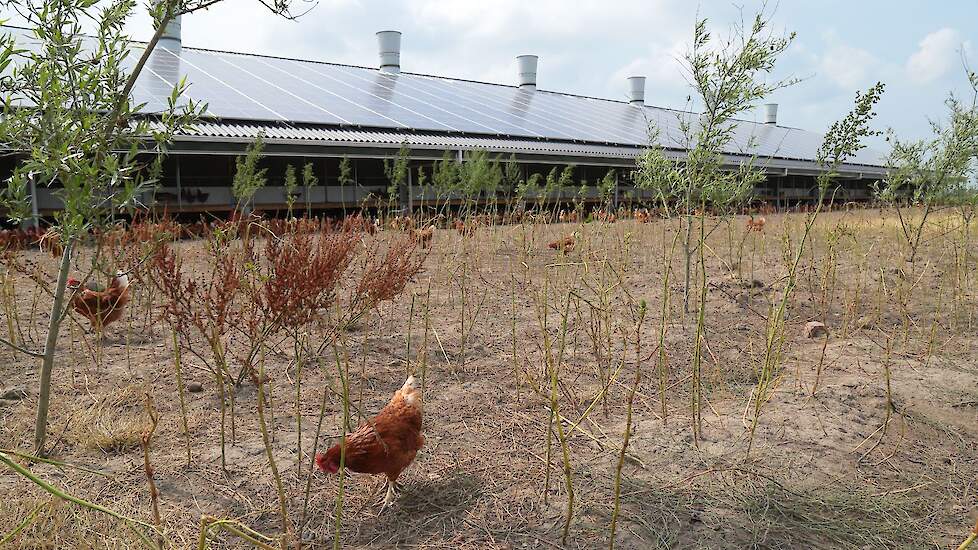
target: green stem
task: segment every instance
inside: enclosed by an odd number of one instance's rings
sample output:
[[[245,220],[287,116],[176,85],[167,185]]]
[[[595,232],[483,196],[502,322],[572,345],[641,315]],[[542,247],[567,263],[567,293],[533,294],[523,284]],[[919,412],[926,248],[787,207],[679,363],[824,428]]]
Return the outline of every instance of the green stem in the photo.
[[[350,417],[349,400],[349,373],[348,360],[345,369],[341,361],[338,349],[334,338],[333,348],[338,374],[340,378],[343,398],[343,408],[342,437],[340,445],[340,455],[338,488],[336,500],[336,514],[333,550],[341,550],[341,537],[343,502],[345,483],[345,472],[347,449],[347,429]]]
[[[172,334],[172,338],[174,349],[174,359],[175,367],[181,411],[181,420],[185,438],[187,465],[189,467],[192,461],[187,408],[185,394],[185,385],[182,374],[181,353],[176,327],[173,327]]]
[[[44,506],[48,505],[48,502],[42,502],[35,507],[14,529],[0,540],[0,545],[10,542],[15,537],[33,521]]]
[[[59,332],[64,315],[64,304],[65,292],[74,241],[70,238],[63,251],[50,318],[44,354],[41,367],[39,397],[35,426],[34,447],[36,454],[43,455],[43,447],[45,442],[51,390],[51,379]]]
[[[6,453],[0,451],[0,461],[13,470],[54,496],[86,508],[104,513],[125,523],[141,540],[146,547],[151,548],[157,547],[149,538],[134,527],[139,526],[151,531],[158,536],[162,535],[153,525],[124,516],[110,509],[74,496],[61,490],[35,475],[33,472],[10,459]]]
[[[243,540],[254,546],[263,550],[281,550],[263,541],[273,542],[272,539],[261,534],[234,520],[218,520],[214,518],[204,517],[201,521],[201,531],[198,546],[198,550],[205,550],[210,547],[208,541],[211,531],[218,528]]]
[[[644,300],[640,307],[638,327],[636,333],[636,374],[626,402],[626,422],[621,450],[616,467],[614,489],[614,507],[610,527],[609,550],[613,550],[615,541],[617,522],[620,510],[621,474],[627,454],[627,448],[630,441],[634,399],[640,382],[642,373],[641,364],[642,360],[641,351],[641,329],[646,313],[646,308]]]
[[[275,481],[279,500],[279,510],[282,524],[283,536],[288,538],[289,528],[288,515],[286,509],[286,499],[284,489],[277,465],[273,454],[269,432],[265,418],[264,409],[264,401],[265,397],[264,388],[265,356],[263,351],[259,371],[256,377],[253,370],[249,366],[249,371],[253,373],[254,381],[258,389],[257,404],[257,410],[260,429],[267,457],[272,474]]]

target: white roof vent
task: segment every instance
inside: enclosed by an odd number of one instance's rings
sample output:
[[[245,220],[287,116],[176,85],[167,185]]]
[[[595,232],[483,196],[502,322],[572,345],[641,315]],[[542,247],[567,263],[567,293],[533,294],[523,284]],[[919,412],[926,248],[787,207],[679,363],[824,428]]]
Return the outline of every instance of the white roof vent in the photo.
[[[520,88],[531,91],[536,90],[537,78],[538,55],[521,55],[517,56],[518,70],[518,83]]]
[[[770,103],[764,105],[765,111],[765,118],[764,120],[765,124],[777,125],[778,107],[778,103]]]
[[[628,100],[631,105],[644,106],[645,102],[645,89],[646,77],[642,76],[633,76],[628,78]]]
[[[401,31],[380,31],[376,33],[378,42],[380,65],[380,71],[393,74],[400,73]]]

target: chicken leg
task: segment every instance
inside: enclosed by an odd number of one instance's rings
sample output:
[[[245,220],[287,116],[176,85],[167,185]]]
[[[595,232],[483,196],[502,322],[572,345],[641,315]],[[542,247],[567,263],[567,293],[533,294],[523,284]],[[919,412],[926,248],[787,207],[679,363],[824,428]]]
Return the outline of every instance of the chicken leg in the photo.
[[[381,513],[392,504],[396,500],[397,496],[397,490],[400,486],[395,481],[391,481],[388,477],[385,482],[387,489],[380,512]]]

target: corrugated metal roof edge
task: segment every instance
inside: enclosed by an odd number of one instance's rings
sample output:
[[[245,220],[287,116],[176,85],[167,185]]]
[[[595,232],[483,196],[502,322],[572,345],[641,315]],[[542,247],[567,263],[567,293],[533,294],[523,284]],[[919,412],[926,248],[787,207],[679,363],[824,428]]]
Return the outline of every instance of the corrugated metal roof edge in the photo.
[[[262,132],[267,143],[307,145],[320,145],[324,143],[353,146],[380,146],[393,149],[405,144],[416,147],[434,149],[485,149],[503,152],[521,152],[549,155],[569,155],[600,158],[632,159],[644,148],[636,145],[571,142],[513,137],[481,136],[427,132],[398,132],[387,129],[339,128],[288,125],[279,123],[262,123],[254,121],[205,121],[197,124],[194,132],[177,136],[179,141],[225,141],[243,143],[252,141]],[[772,156],[759,158],[763,166],[770,168],[818,172],[817,166],[809,159]],[[852,163],[844,163],[841,168],[845,172],[881,176],[886,174],[887,168],[883,166]],[[728,164],[736,165],[751,157],[747,155],[725,154]],[[675,158],[681,157],[684,152],[680,149],[666,149]]]

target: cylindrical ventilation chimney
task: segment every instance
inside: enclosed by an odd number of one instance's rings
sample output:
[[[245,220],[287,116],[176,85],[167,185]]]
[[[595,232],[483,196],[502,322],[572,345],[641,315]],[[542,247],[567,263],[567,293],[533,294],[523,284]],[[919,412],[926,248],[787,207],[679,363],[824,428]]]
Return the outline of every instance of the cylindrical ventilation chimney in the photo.
[[[517,57],[518,66],[519,88],[531,91],[536,90],[537,76],[538,56],[534,55],[521,55]]]
[[[181,31],[181,16],[177,15],[171,19],[165,28],[162,35],[160,36],[159,45],[171,51],[180,51],[182,42]]]
[[[628,93],[628,99],[630,104],[640,106],[644,106],[645,102],[645,89],[646,77],[642,76],[632,76],[627,79],[629,84]]]
[[[378,41],[380,67],[380,71],[395,74],[400,72],[401,31],[380,31],[376,33]]]
[[[768,124],[777,125],[778,105],[777,103],[770,103],[764,105],[765,109],[765,123]]]

